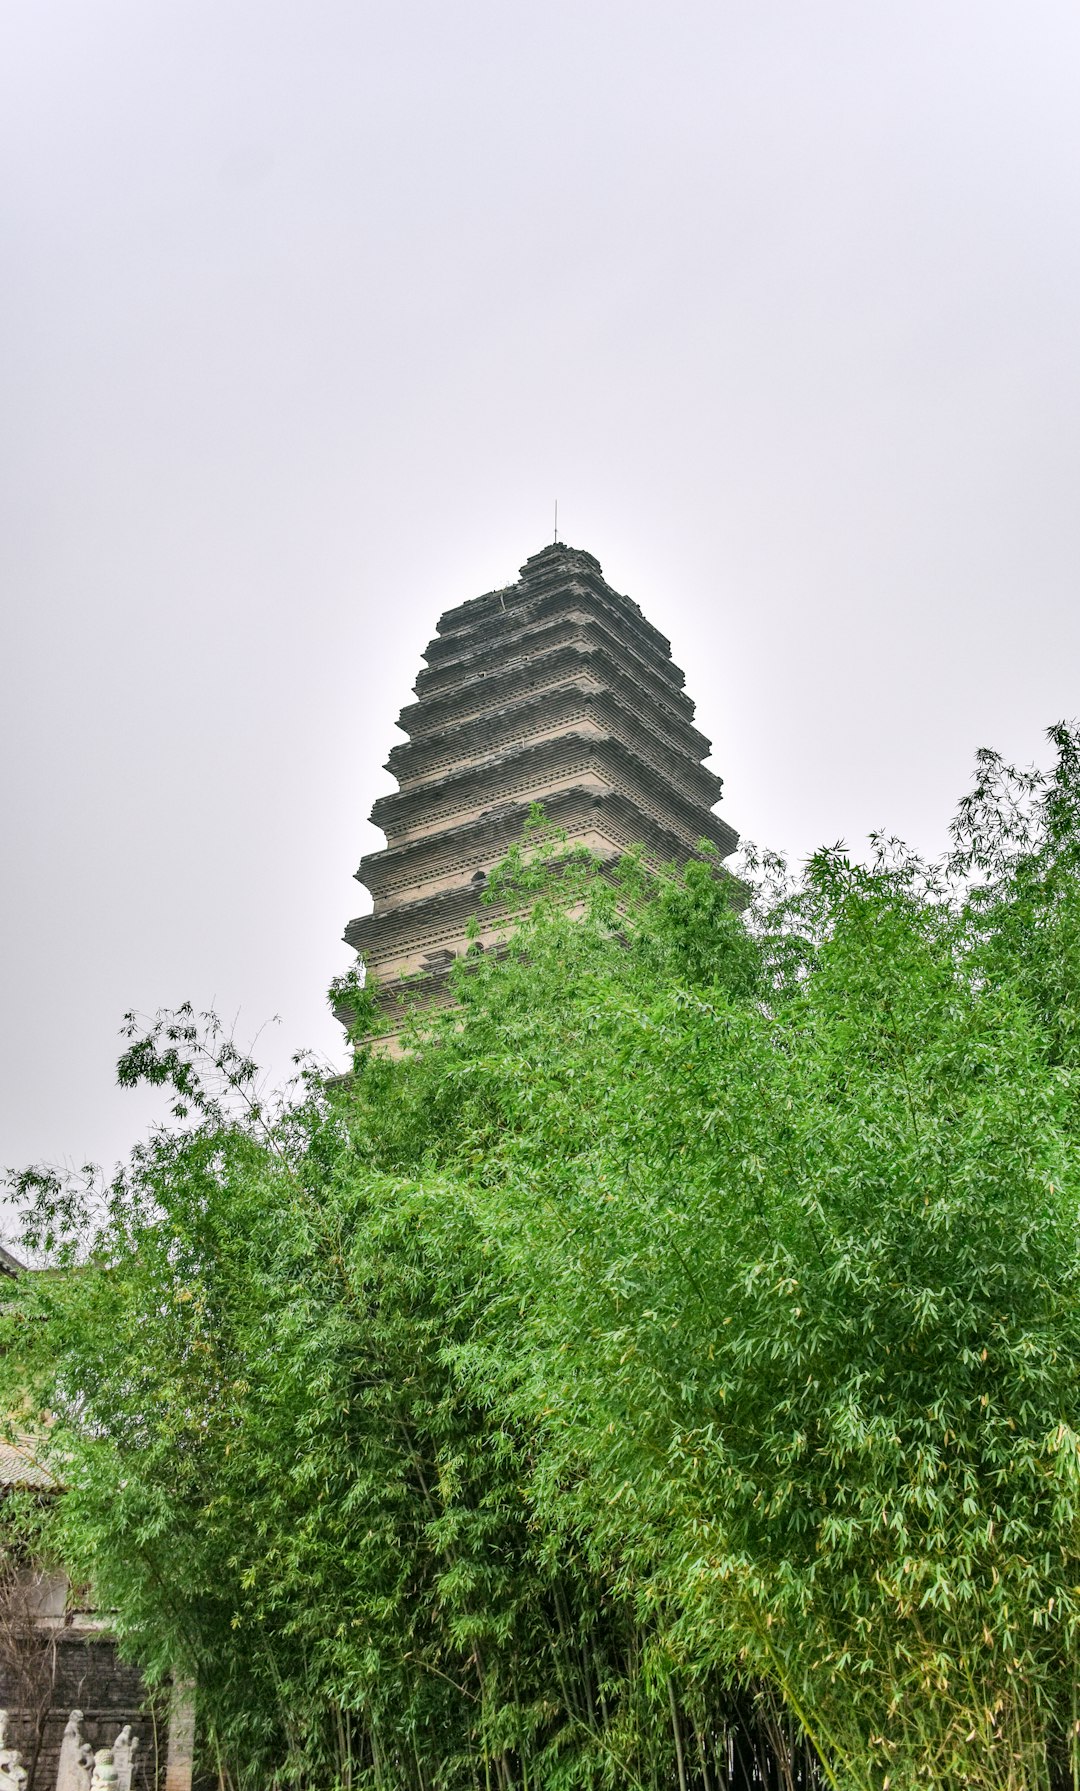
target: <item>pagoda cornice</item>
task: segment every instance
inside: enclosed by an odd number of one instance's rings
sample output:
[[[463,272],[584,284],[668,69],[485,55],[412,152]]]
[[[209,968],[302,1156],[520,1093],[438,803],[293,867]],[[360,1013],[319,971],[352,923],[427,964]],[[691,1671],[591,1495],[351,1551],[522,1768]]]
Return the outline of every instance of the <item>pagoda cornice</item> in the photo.
[[[646,780],[643,767],[612,742],[592,742],[597,750],[567,752],[564,761],[532,767],[516,786],[508,779],[501,797],[492,790],[493,801],[481,811],[461,818],[446,817],[429,831],[401,839],[365,856],[356,874],[375,899],[377,911],[407,898],[409,890],[435,883],[470,880],[477,870],[488,870],[505,848],[507,812],[513,810],[519,835],[534,803],[540,804],[548,821],[561,826],[558,816],[568,805],[581,812],[617,796],[624,806],[620,813],[637,817],[636,828],[626,837],[628,846],[645,845],[649,837],[661,832],[673,842],[675,857],[693,856],[704,838],[723,856],[733,850],[738,840],[732,829],[715,815],[666,797],[655,779]]]
[[[468,664],[491,650],[493,640],[514,638],[536,628],[571,615],[591,617],[636,658],[679,690],[685,681],[681,670],[672,662],[666,641],[662,647],[650,639],[637,618],[603,599],[589,587],[576,580],[518,602],[497,614],[497,636],[489,622],[450,637],[438,636],[430,642],[423,656],[429,668],[443,670],[454,664]]]
[[[663,658],[670,657],[671,643],[648,619],[634,600],[610,586],[604,578],[599,562],[587,552],[560,544],[548,547],[529,559],[521,569],[519,581],[467,601],[444,613],[436,627],[440,637],[476,627],[513,608],[526,605],[535,599],[570,582],[583,585],[631,620]]]
[[[485,717],[505,714],[522,704],[544,701],[569,686],[598,693],[608,688],[624,703],[634,709],[646,726],[673,750],[685,753],[697,763],[711,752],[711,743],[692,722],[653,701],[650,694],[607,659],[602,651],[576,641],[567,643],[540,657],[438,699],[426,698],[403,708],[397,726],[409,736],[409,743],[420,746],[456,738],[466,724],[481,725]]]
[[[706,811],[719,799],[722,780],[698,765],[696,769],[705,782],[708,801],[700,802],[676,787],[651,762],[613,734],[589,733],[568,729],[531,744],[511,747],[478,767],[471,767],[436,783],[404,788],[379,798],[372,808],[371,821],[386,833],[391,846],[398,844],[395,835],[426,837],[464,811],[475,811],[487,799],[497,801],[515,789],[523,793],[540,789],[553,778],[596,772],[612,784],[624,784],[632,788],[646,810],[657,820],[669,818],[674,826],[704,834],[703,805]]]
[[[645,678],[594,624],[566,621],[538,638],[531,651],[504,662],[495,659],[476,668],[471,678],[458,678],[441,690],[417,682],[417,702],[404,708],[399,722],[411,735],[426,727],[443,725],[446,719],[463,719],[465,715],[485,713],[514,694],[525,694],[559,682],[558,668],[572,665],[586,671],[598,688],[607,687],[616,676],[631,684],[662,721],[662,730],[674,733],[681,727],[693,730],[693,704],[681,693],[672,691],[653,678]],[[564,654],[571,656],[563,660],[555,657]]]
[[[719,799],[721,780],[700,763],[700,757],[647,722],[640,704],[632,707],[634,691],[624,680],[617,689],[601,690],[576,682],[562,684],[530,700],[506,706],[446,733],[401,743],[392,749],[385,767],[397,777],[402,791],[419,789],[498,761],[512,746],[529,744],[531,739],[586,723],[596,731],[616,736],[669,780],[678,783],[709,807]]]
[[[380,965],[397,960],[403,948],[421,955],[446,942],[477,909],[487,876],[482,876],[361,917],[349,924],[345,937],[377,974]],[[601,861],[608,863],[640,847],[647,861],[658,869],[696,855],[684,837],[649,821],[616,790],[599,796],[579,786],[556,794],[546,809],[549,822],[576,837],[592,835]],[[529,811],[529,803],[508,803],[464,835],[472,830],[489,865],[501,859],[512,845],[520,842]],[[736,836],[726,827],[724,850],[731,850]],[[492,908],[484,904],[479,910],[481,917],[498,917]]]
[[[687,720],[693,719],[693,704],[674,680],[664,676],[625,645],[598,617],[570,608],[563,615],[522,630],[493,637],[484,653],[443,667],[428,668],[420,672],[414,689],[419,700],[435,698],[521,663],[526,663],[567,642],[586,644],[605,653],[609,661],[652,693],[657,703]]]

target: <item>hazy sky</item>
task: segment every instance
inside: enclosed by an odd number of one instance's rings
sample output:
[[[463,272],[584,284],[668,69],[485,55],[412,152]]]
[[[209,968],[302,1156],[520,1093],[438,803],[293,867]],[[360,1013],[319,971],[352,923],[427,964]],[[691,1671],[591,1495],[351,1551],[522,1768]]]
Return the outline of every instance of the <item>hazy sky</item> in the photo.
[[[1080,710],[1080,14],[1073,0],[387,0],[5,0],[0,10],[0,425],[4,903],[0,1163],[121,1156],[160,1104],[113,1088],[118,1023],[125,1009],[214,1002],[247,1035],[280,1014],[262,1045],[276,1070],[301,1043],[344,1058],[323,990],[350,957],[339,935],[367,900],[350,874],[381,837],[365,821],[427,640],[442,609],[508,580],[549,537],[556,495],[563,539],[589,550],[673,641],[738,829],[796,853],[882,825],[936,851],[979,744],[1040,756],[1044,725]]]

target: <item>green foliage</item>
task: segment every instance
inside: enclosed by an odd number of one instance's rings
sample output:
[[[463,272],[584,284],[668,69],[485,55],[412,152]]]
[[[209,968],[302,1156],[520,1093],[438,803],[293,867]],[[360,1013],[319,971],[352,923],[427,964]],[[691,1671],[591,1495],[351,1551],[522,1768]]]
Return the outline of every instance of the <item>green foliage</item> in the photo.
[[[115,1609],[127,1643],[153,1673],[195,1673],[215,1750],[238,1782],[418,1786],[702,1786],[729,1783],[730,1745],[768,1739],[775,1782],[791,1782],[793,1733],[808,1735],[836,1786],[1051,1786],[1076,1773],[1080,1590],[1080,1164],[1080,739],[1060,727],[1052,773],[1016,773],[983,753],[945,864],[929,866],[884,840],[865,866],[832,849],[791,880],[774,859],[751,860],[737,885],[704,860],[659,878],[630,858],[613,877],[536,826],[489,891],[506,920],[502,945],[459,962],[451,1011],[414,1010],[398,1060],[362,1046],[348,1086],[325,1090],[311,1076],[274,1109],[258,1098],[255,1066],[186,1012],[135,1037],[120,1072],[168,1084],[179,1111],[114,1182],[95,1222],[47,1175],[23,1183],[40,1236],[81,1256],[74,1273],[30,1279],[7,1314],[4,1363],[55,1416],[50,1449],[68,1489],[56,1506],[54,1543]]]

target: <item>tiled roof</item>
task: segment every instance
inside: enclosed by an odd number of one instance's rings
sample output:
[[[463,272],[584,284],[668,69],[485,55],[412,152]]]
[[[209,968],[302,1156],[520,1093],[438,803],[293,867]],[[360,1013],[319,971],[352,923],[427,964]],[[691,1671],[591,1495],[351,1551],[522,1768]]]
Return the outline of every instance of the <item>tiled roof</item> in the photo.
[[[36,1460],[33,1442],[28,1438],[24,1438],[15,1443],[0,1440],[0,1488],[54,1488],[56,1483],[52,1475]]]

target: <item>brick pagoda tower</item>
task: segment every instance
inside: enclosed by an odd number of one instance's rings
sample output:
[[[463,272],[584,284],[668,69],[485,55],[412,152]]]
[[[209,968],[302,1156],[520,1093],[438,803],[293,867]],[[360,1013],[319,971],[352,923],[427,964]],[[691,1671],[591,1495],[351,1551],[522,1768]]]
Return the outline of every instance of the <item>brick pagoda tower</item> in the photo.
[[[370,818],[386,834],[387,848],[365,856],[356,875],[373,895],[373,913],[350,922],[345,935],[380,985],[383,1002],[392,1007],[406,977],[417,991],[437,995],[453,956],[462,950],[488,871],[521,836],[531,803],[541,802],[549,821],[609,860],[638,845],[651,865],[687,861],[705,838],[724,856],[734,850],[738,835],[712,813],[722,781],[701,764],[711,744],[693,725],[694,710],[665,638],[648,622],[635,602],[611,589],[592,555],[557,543],[528,559],[517,582],[444,613],[399,726],[409,738],[393,748],[386,766],[398,779],[399,791],[377,799]]]

